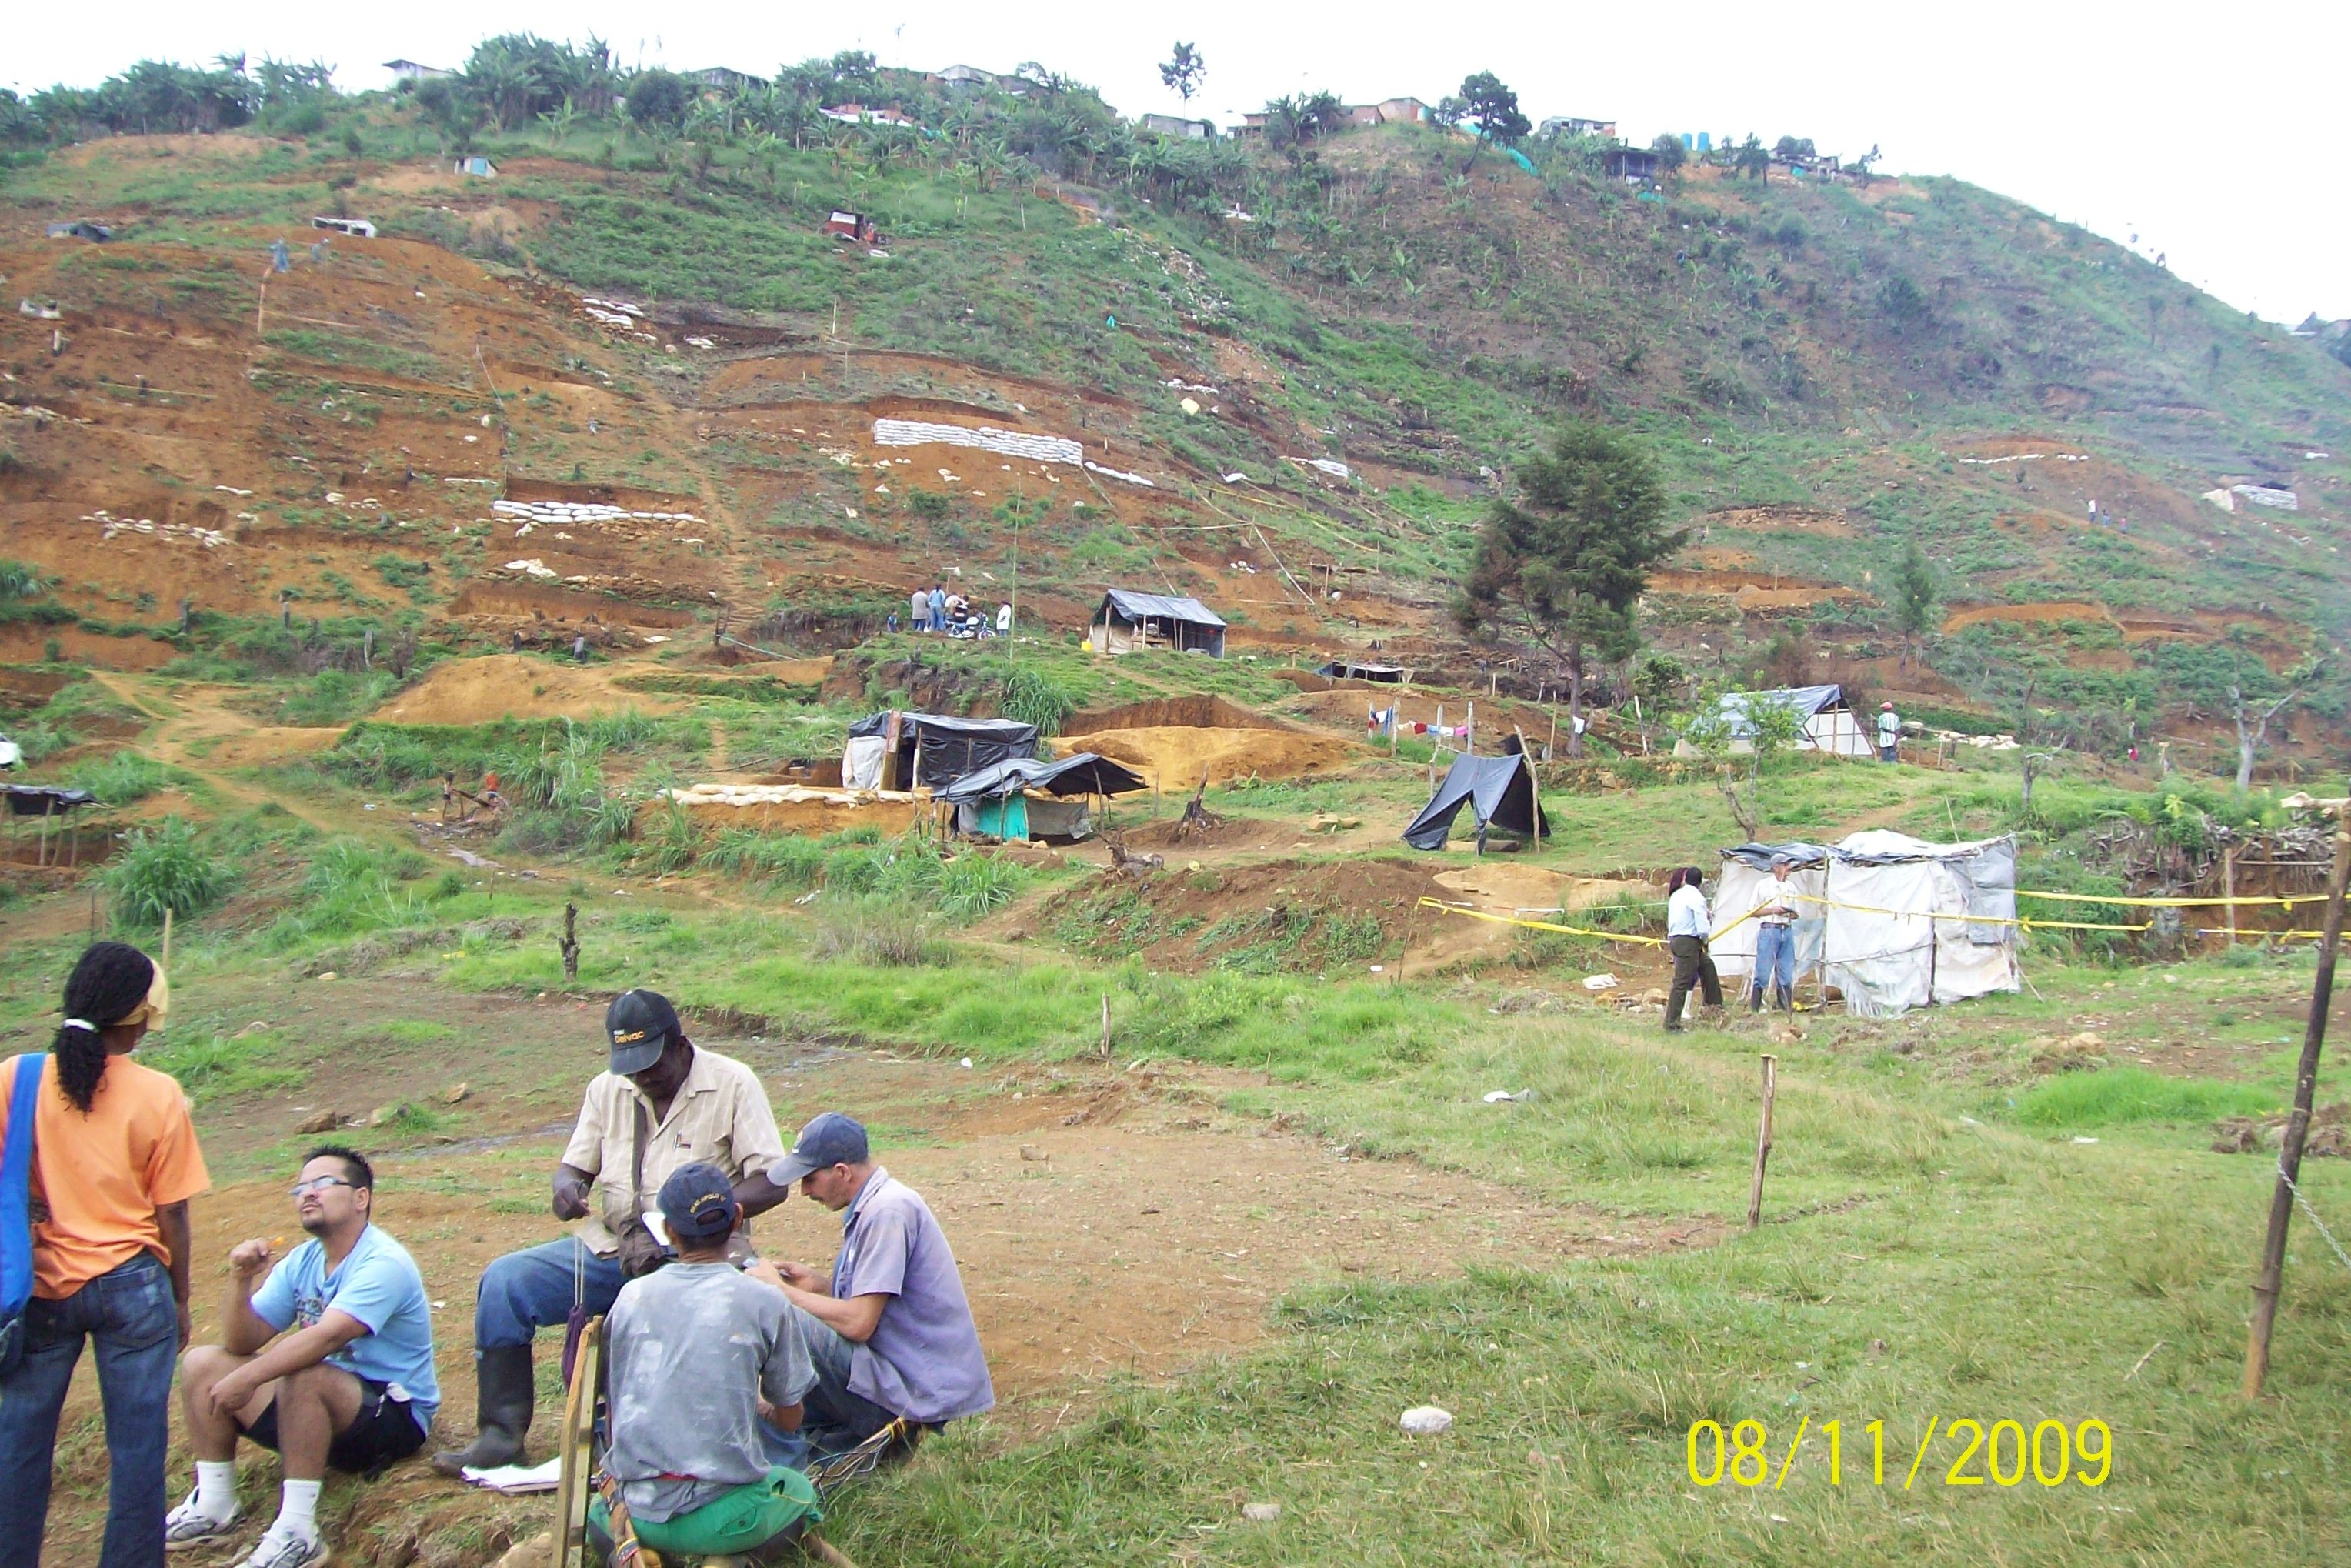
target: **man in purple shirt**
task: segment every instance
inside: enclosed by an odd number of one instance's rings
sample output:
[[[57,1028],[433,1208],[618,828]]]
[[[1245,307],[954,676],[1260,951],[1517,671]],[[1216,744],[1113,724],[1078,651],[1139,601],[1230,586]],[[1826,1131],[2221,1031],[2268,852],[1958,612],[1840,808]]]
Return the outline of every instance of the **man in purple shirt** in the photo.
[[[803,1435],[820,1458],[851,1448],[899,1417],[927,1427],[991,1409],[995,1400],[985,1357],[952,1251],[925,1200],[872,1161],[864,1127],[843,1113],[824,1112],[808,1124],[769,1177],[778,1187],[799,1182],[805,1196],[844,1216],[842,1248],[829,1279],[798,1263],[760,1264],[747,1271],[783,1291],[819,1379],[804,1398]]]

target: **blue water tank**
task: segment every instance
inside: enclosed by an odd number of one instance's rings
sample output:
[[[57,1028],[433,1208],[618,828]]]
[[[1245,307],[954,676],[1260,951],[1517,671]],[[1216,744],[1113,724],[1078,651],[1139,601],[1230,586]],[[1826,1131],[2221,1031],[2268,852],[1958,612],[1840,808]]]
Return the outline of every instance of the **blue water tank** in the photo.
[[[1701,132],[1697,135],[1697,152],[1708,152],[1712,150],[1710,133]]]
[[[1682,133],[1681,141],[1686,151],[1690,150],[1693,145],[1693,139],[1689,133]]]

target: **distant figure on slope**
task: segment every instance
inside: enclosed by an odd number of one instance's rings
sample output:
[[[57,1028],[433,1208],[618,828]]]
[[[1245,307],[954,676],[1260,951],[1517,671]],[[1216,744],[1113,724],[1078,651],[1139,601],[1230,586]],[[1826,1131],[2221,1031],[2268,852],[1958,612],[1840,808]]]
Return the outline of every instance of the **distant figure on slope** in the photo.
[[[920,632],[928,629],[928,599],[926,593],[918,588],[909,595],[908,630],[914,632]]]
[[[1900,718],[1890,702],[1882,703],[1876,719],[1876,734],[1881,762],[1893,763],[1898,761],[1898,743],[1902,727]]]
[[[1000,636],[1009,636],[1013,623],[1013,610],[1009,601],[1000,602],[995,620],[997,634]]]
[[[946,629],[946,595],[942,583],[935,583],[928,595],[927,601],[931,622],[931,630],[935,632],[944,632]]]

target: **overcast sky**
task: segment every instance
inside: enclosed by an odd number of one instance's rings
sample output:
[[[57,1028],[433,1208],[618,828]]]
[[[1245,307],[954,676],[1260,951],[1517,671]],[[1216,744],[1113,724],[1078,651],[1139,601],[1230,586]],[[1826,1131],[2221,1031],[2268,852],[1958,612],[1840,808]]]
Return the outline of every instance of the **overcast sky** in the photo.
[[[1178,108],[1155,71],[1177,36],[1196,44],[1209,69],[1194,110],[1225,124],[1281,92],[1328,88],[1351,101],[1408,94],[1434,102],[1472,71],[1492,68],[1518,91],[1531,119],[1565,113],[1611,118],[1637,143],[1664,131],[1813,137],[1823,152],[1854,157],[1878,144],[1885,172],[1959,175],[2137,247],[2231,303],[2280,321],[2351,316],[2351,215],[2339,169],[2343,61],[2351,56],[2351,4],[2253,0],[2216,7],[2054,0],[1917,6],[1826,0],[1794,7],[1705,3],[1525,7],[1520,14],[1378,3],[1278,8],[1211,0],[1165,9],[1040,0],[1010,7],[891,0],[793,16],[798,7],[659,6],[583,0],[417,1],[390,8],[248,0],[231,10],[149,0],[113,0],[99,25],[15,27],[0,71],[21,92],[59,81],[89,86],[143,55],[195,62],[225,52],[329,62],[347,89],[384,86],[392,57],[455,67],[482,35],[503,29],[608,40],[626,63],[731,67],[764,75],[779,63],[862,47],[888,65],[934,68],[958,62],[1005,71],[1029,58],[1098,88],[1125,114]]]

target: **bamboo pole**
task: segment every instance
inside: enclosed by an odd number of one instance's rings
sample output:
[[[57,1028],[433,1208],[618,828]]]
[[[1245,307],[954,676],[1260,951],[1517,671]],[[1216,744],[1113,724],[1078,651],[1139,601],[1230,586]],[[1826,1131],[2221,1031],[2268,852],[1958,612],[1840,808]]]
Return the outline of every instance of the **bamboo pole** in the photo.
[[[1752,1174],[1747,1227],[1750,1231],[1759,1228],[1763,1187],[1768,1159],[1772,1144],[1773,1110],[1776,1092],[1776,1055],[1765,1052],[1761,1057],[1761,1106],[1758,1145]]]
[[[2280,1294],[2285,1248],[2304,1148],[2314,1103],[2316,1076],[2326,1028],[2338,945],[2342,935],[2346,882],[2351,882],[2351,821],[2338,814],[2334,825],[2332,869],[2323,933],[2297,1077],[2294,1107],[2283,1132],[2260,1270],[2257,1276],[2241,1394],[2250,1400],[2261,1395],[2268,1368],[2270,1343]]]
[[[1428,768],[1428,788],[1433,792],[1436,786],[1436,766],[1437,754],[1444,738],[1443,733],[1445,711],[1443,704],[1439,703],[1437,707],[1435,723],[1432,727],[1432,747]]]

